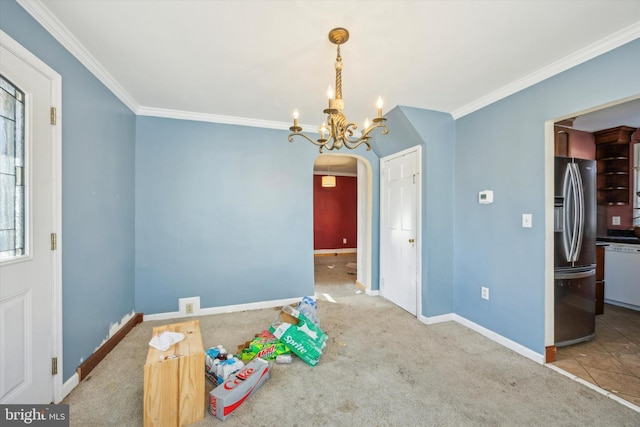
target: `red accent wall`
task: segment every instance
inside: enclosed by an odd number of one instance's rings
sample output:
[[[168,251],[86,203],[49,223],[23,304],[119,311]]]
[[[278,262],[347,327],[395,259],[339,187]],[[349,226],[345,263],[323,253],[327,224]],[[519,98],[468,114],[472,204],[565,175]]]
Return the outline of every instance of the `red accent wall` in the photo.
[[[322,176],[315,174],[313,178],[314,194],[314,250],[326,249],[357,248],[357,177],[336,176],[336,187],[322,188],[321,183]],[[343,244],[343,238],[347,238],[347,243]]]

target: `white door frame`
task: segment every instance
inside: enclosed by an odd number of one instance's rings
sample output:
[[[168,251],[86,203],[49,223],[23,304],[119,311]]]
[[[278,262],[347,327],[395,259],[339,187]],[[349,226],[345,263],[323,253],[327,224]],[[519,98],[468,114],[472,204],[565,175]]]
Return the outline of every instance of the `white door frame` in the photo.
[[[56,125],[50,127],[52,148],[52,209],[51,213],[53,228],[51,232],[57,234],[57,250],[52,251],[52,317],[51,321],[52,331],[52,343],[51,354],[57,358],[58,374],[52,376],[52,393],[51,400],[56,403],[63,399],[63,374],[62,369],[63,365],[62,352],[63,347],[62,332],[62,223],[61,195],[62,181],[61,175],[62,113],[61,103],[62,97],[62,79],[60,75],[3,31],[0,29],[0,44],[38,72],[51,81],[51,91],[52,107],[55,107],[57,112]]]
[[[423,178],[422,167],[422,147],[418,145],[381,158],[380,159],[380,227],[379,233],[381,237],[383,232],[383,206],[384,194],[386,187],[384,177],[382,176],[385,161],[412,153],[416,154],[416,171],[417,177],[415,190],[416,192],[415,198],[416,202],[416,264],[416,294],[417,298],[416,305],[416,316],[419,320],[423,317],[422,312],[422,246],[422,182]],[[380,264],[382,267],[384,260],[385,249],[383,246],[384,242],[382,238],[380,240]],[[382,273],[379,276],[379,289],[381,289]]]

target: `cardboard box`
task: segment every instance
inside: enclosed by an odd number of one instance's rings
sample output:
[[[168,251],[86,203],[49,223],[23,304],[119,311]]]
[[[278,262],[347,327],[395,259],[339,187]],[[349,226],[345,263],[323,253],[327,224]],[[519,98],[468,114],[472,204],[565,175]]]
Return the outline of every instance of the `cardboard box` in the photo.
[[[178,332],[184,334],[185,338],[165,351],[150,347],[144,369],[144,391],[143,402],[144,406],[143,415],[145,427],[158,426],[184,426],[195,422],[204,418],[205,390],[205,376],[203,375],[204,353],[198,320],[162,326],[153,328],[153,334],[161,334],[165,331]]]
[[[229,377],[226,381],[215,388],[209,393],[209,411],[211,415],[216,416],[219,420],[224,420],[228,417],[236,410],[270,378],[270,363],[260,358],[255,358],[245,366],[245,368]]]
[[[281,311],[277,320],[271,325],[270,330],[274,335],[278,339],[289,347],[294,353],[308,364],[314,367],[318,362],[323,351],[326,346],[327,336],[323,331],[304,315],[295,309],[289,306],[284,306]]]

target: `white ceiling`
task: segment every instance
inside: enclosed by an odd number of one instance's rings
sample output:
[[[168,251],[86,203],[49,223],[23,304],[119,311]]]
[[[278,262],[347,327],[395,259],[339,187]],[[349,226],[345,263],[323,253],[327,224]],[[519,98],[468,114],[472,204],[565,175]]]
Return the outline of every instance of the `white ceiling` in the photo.
[[[167,0],[17,0],[137,114],[183,118],[286,129],[291,125],[291,112],[297,107],[304,130],[313,132],[323,120],[327,87],[335,84],[335,46],[328,41],[328,32],[337,26],[349,29],[350,40],[342,46],[344,111],[348,119],[361,125],[365,118],[373,118],[378,94],[385,99],[385,112],[398,105],[449,112],[455,119],[634,39],[640,37],[640,0],[571,0],[441,1],[397,0],[389,1]],[[573,127],[590,132],[620,125],[640,127],[640,99],[577,117]],[[356,173],[355,159],[328,155],[317,158],[315,172]]]
[[[640,36],[640,0],[428,1],[338,1],[106,0],[17,0],[84,63],[137,114],[200,117],[205,120],[288,128],[294,108],[299,108],[302,127],[314,129],[323,121],[327,86],[334,83],[335,46],[327,40],[329,30],[338,26],[348,28],[351,39],[342,46],[345,113],[350,120],[360,124],[375,115],[375,101],[380,94],[385,100],[384,112],[399,104],[451,113],[456,118]]]

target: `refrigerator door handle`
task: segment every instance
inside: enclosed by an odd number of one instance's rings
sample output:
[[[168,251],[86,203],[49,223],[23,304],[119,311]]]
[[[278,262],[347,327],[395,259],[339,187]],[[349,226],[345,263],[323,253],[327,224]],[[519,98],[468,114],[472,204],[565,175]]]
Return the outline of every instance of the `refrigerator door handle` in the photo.
[[[572,216],[569,208],[571,204],[570,200],[571,198],[571,174],[569,165],[566,167],[563,182],[563,191],[562,195],[564,196],[563,202],[564,224],[564,228],[562,231],[562,236],[564,252],[567,262],[571,262],[572,256],[572,240],[571,232],[573,225],[571,221]]]
[[[582,183],[582,179],[578,165],[573,162],[574,172],[574,180],[576,191],[576,196],[577,202],[576,207],[578,222],[577,233],[574,248],[574,254],[573,262],[577,261],[580,255],[582,245],[584,230],[585,209],[584,200],[584,189]]]
[[[577,279],[589,277],[595,275],[595,269],[591,269],[586,271],[574,273],[570,272],[566,272],[556,273],[554,275],[554,280],[564,280]]]
[[[578,244],[578,238],[581,234],[580,229],[581,225],[580,216],[580,203],[579,178],[576,174],[577,165],[574,163],[570,163],[567,168],[568,174],[571,209],[567,211],[570,216],[569,228],[571,232],[570,238],[568,262],[574,262],[577,260]]]

